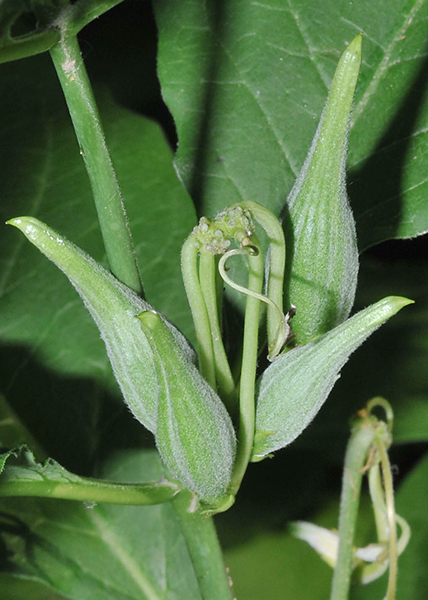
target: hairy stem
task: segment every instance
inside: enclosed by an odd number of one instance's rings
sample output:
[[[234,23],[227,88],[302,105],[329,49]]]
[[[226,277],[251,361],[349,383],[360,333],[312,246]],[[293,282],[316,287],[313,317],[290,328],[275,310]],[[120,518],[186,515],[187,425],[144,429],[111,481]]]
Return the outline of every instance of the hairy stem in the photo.
[[[188,300],[191,310],[197,337],[197,348],[200,372],[213,389],[216,389],[216,379],[214,353],[211,333],[210,322],[198,275],[198,247],[194,238],[191,234],[185,242],[182,248],[181,255],[181,263],[182,275]]]
[[[387,452],[384,444],[382,440],[376,439],[376,447],[379,453],[381,463],[382,473],[385,491],[386,511],[386,516],[388,524],[389,540],[389,574],[387,592],[385,600],[395,600],[395,595],[397,576],[397,562],[398,558],[397,549],[397,541],[396,518],[394,500],[393,483],[391,469]]]
[[[51,498],[90,502],[129,505],[152,505],[171,501],[179,490],[178,486],[165,480],[156,481],[139,484],[122,484],[87,478],[81,478],[77,481],[57,481],[39,478],[41,479],[0,481],[0,497],[20,497],[25,496]]]
[[[217,389],[219,394],[232,416],[236,411],[235,400],[235,385],[227,358],[222,339],[221,329],[219,319],[219,308],[217,302],[217,276],[216,259],[215,255],[207,251],[202,250],[200,254],[199,265],[199,276],[201,289],[205,303],[210,326],[215,366]]]
[[[51,48],[50,53],[61,84],[90,181],[107,256],[112,273],[123,283],[138,293],[142,294],[142,286],[122,198],[121,193],[106,143],[95,100],[76,37],[68,32],[68,26],[71,12],[66,8],[58,19],[57,25],[61,32],[60,42]]]
[[[183,491],[177,495],[172,505],[176,511],[194,569],[200,588],[202,598],[206,600],[233,600],[233,595],[229,578],[226,571],[220,546],[212,518],[203,516],[196,512],[190,512],[193,500],[192,496],[188,491]]]
[[[237,455],[231,479],[229,490],[232,495],[237,493],[251,457],[254,439],[255,423],[255,383],[257,363],[258,347],[259,314],[260,302],[259,296],[263,286],[263,259],[256,236],[254,234],[251,239],[252,247],[258,251],[254,254],[248,254],[249,270],[248,291],[254,292],[257,296],[248,295],[246,303],[244,328],[243,351],[239,395],[239,408],[240,414]]]
[[[340,509],[339,528],[339,544],[338,555],[333,578],[330,600],[348,600],[351,577],[353,563],[353,547],[360,494],[363,469],[370,447],[374,441],[375,429],[367,420],[363,419],[357,422],[353,431],[346,450]]]
[[[278,219],[267,209],[255,202],[251,201],[246,201],[239,204],[244,208],[247,208],[251,213],[253,217],[261,226],[265,231],[269,239],[269,248],[267,286],[267,295],[273,303],[283,313],[284,270],[285,272],[286,249],[284,232]],[[278,318],[278,312],[272,304],[268,307],[267,322],[268,346],[274,345],[281,324]]]

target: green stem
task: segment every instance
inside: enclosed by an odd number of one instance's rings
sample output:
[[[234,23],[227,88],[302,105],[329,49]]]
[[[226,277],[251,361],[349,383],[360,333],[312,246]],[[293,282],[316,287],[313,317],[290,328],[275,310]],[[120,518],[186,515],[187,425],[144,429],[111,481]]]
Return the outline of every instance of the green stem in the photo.
[[[199,279],[210,325],[212,344],[214,357],[217,388],[219,394],[232,416],[236,411],[236,396],[235,383],[233,379],[229,364],[222,340],[222,335],[219,320],[219,310],[217,302],[217,278],[216,257],[211,253],[202,249],[200,253],[199,264]]]
[[[127,220],[118,183],[103,132],[95,100],[76,37],[68,32],[71,10],[64,9],[57,21],[61,34],[60,42],[51,48],[50,53],[61,84],[90,181],[106,251],[111,270],[120,281],[138,293],[142,294],[142,286]]]
[[[201,595],[204,600],[232,600],[234,596],[230,585],[217,535],[215,529],[213,519],[209,517],[204,517],[196,512],[190,512],[193,500],[192,495],[186,491],[181,491],[172,504],[176,512],[200,588]]]
[[[54,29],[49,29],[36,33],[33,32],[5,40],[0,47],[0,64],[36,55],[46,51],[50,49],[59,41],[60,37],[58,30]]]
[[[240,381],[239,398],[240,420],[239,425],[237,454],[229,488],[230,493],[235,495],[239,488],[251,457],[254,439],[255,425],[255,383],[257,363],[260,298],[248,295],[246,303],[244,327],[242,365]],[[255,255],[248,255],[249,269],[248,290],[257,294],[261,293],[263,282],[264,267],[262,254],[259,250]],[[257,239],[254,234],[251,239],[251,245],[257,249],[260,247]]]
[[[389,574],[387,592],[385,600],[395,600],[395,595],[397,576],[397,562],[398,558],[397,549],[397,539],[396,520],[392,474],[387,451],[386,452],[385,444],[381,439],[376,438],[375,443],[380,458],[385,491],[386,511],[386,516],[388,524],[389,538]]]
[[[211,333],[210,322],[203,294],[201,288],[198,273],[198,246],[196,241],[191,234],[184,243],[181,253],[181,261],[182,275],[188,300],[191,310],[197,337],[197,348],[199,363],[199,368],[202,375],[211,386],[216,390],[216,379],[214,353]]]
[[[283,309],[284,274],[285,270],[286,250],[284,232],[280,223],[273,213],[257,203],[252,201],[244,201],[239,205],[250,210],[253,217],[262,227],[265,231],[269,239],[269,272],[267,282],[267,295],[274,304],[278,307],[282,313]],[[281,323],[278,318],[278,312],[271,304],[268,308],[267,318],[268,322],[267,326],[268,342],[269,346],[274,345]]]
[[[152,505],[171,501],[179,490],[178,486],[170,482],[164,480],[149,482],[141,484],[122,484],[87,478],[79,478],[79,481],[61,482],[47,479],[35,480],[16,480],[4,481],[0,475],[0,497],[20,497],[25,496],[51,498],[90,502],[129,505]]]
[[[368,419],[362,419],[356,423],[347,447],[345,458],[344,472],[342,486],[341,503],[339,523],[339,544],[338,555],[333,578],[330,600],[348,600],[351,577],[353,563],[353,547],[359,502],[363,470],[369,450],[373,442],[376,430]]]

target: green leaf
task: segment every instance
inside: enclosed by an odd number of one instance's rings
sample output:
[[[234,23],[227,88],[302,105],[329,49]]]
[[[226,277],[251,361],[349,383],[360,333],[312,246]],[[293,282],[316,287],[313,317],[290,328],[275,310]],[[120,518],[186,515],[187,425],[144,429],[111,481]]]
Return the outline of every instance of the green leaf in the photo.
[[[105,258],[87,178],[59,86],[55,81],[53,69],[46,57],[37,58],[1,67],[6,93],[1,96],[0,103],[2,180],[0,184],[2,220],[25,213],[48,220],[55,227],[102,263]],[[182,243],[194,224],[194,211],[190,200],[179,184],[172,166],[172,154],[158,126],[117,106],[105,97],[101,107],[108,141],[122,187],[139,258],[148,301],[191,336],[192,330],[190,313],[181,280],[179,252]],[[53,370],[75,375],[94,376],[110,384],[112,380],[105,351],[96,329],[68,283],[42,257],[38,257],[30,247],[16,241],[12,231],[5,231],[0,237],[1,270],[0,301],[3,319],[0,334],[4,343],[37,346],[36,357]]]
[[[390,297],[384,299],[355,315],[333,330],[314,341],[280,356],[262,375],[259,382],[256,419],[256,435],[253,456],[256,460],[291,443],[308,425],[322,406],[339,376],[339,372],[351,354],[372,333],[383,323],[412,301],[402,297]]]
[[[11,451],[3,452],[0,456],[0,475],[3,473],[6,463],[9,457],[13,455],[13,450],[9,450]]]
[[[52,27],[52,23],[57,16],[59,11],[70,0],[0,0],[0,63],[7,62],[31,56],[48,50],[59,41],[60,34],[56,27]],[[34,12],[37,23],[34,28],[28,27],[24,19],[20,23],[20,18]],[[42,15],[47,17],[47,20],[41,19]],[[19,33],[15,34],[17,28]]]
[[[17,578],[31,579],[47,585],[57,592],[73,600],[184,600],[190,598],[197,600],[201,598],[187,551],[172,506],[168,504],[150,507],[130,507],[40,499],[11,498],[0,500],[2,549],[0,555],[1,570],[7,570]],[[156,479],[163,475],[156,453],[136,451],[117,455],[104,474],[110,479],[131,482]]]
[[[280,0],[265,2],[175,0],[166,3],[159,0],[154,3],[159,29],[159,72],[164,98],[175,120],[179,139],[176,166],[185,185],[197,201],[201,214],[212,214],[230,204],[248,199],[259,201],[278,215],[303,163],[315,131],[338,59],[346,44],[362,30],[364,37],[363,67],[357,93],[349,146],[349,162],[356,185],[351,195],[360,249],[388,238],[417,235],[428,230],[428,210],[424,201],[427,194],[425,150],[428,120],[428,102],[424,95],[427,3],[422,0],[388,0],[324,3],[321,12],[317,0],[298,0],[285,4]],[[412,84],[419,72],[421,79]]]
[[[297,343],[302,344],[330,330],[348,317],[354,301],[358,270],[358,253],[354,220],[350,209],[346,192],[345,173],[347,139],[350,114],[361,61],[361,34],[351,42],[342,56],[335,73],[323,114],[306,160],[288,198],[289,216],[286,228],[292,241],[288,283],[288,306],[294,305],[297,313],[293,319],[293,331]]]
[[[226,550],[226,559],[231,571],[236,597],[248,600],[258,600],[262,598],[268,600],[325,600],[328,596],[331,577],[331,571],[311,549],[307,548],[289,533],[276,531],[262,534],[238,547]]]
[[[19,578],[10,574],[0,573],[0,588],[3,600],[27,600],[31,597],[31,600],[68,600],[62,595],[56,594],[53,590],[42,584],[23,577]]]
[[[215,502],[224,495],[230,480],[236,447],[235,434],[231,420],[223,403],[220,398],[203,378],[195,366],[185,355],[169,329],[158,314],[147,310],[139,315],[141,326],[153,351],[159,389],[159,397],[157,405],[156,443],[162,458],[173,475],[188,489],[206,502]]]

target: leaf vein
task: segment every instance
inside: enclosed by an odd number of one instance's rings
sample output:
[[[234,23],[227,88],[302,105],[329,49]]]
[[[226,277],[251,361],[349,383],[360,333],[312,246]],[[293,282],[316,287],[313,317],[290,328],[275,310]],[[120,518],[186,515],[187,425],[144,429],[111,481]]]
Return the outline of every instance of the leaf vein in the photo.
[[[406,31],[407,31],[417,13],[425,3],[426,0],[417,0],[404,20],[403,24],[391,41],[384,54],[383,58],[380,62],[378,67],[370,83],[358,104],[354,108],[351,126],[352,128],[354,126],[377,89],[383,76],[390,66],[390,60],[397,43],[404,39]]]

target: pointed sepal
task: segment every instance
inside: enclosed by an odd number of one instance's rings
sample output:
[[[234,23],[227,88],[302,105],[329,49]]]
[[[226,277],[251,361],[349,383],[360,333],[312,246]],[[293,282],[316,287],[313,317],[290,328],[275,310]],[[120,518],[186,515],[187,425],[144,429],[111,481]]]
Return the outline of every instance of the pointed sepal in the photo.
[[[353,316],[345,322],[316,340],[282,355],[265,370],[258,383],[255,444],[253,450],[253,461],[259,460],[272,452],[289,445],[310,423],[322,406],[339,376],[340,371],[352,352],[381,325],[405,306],[413,302],[403,297],[387,297]]]
[[[352,41],[343,54],[336,70],[321,119],[306,160],[287,201],[288,205],[292,241],[288,260],[291,265],[286,304],[296,306],[296,312],[292,327],[296,341],[299,345],[307,342],[337,326],[348,317],[354,301],[358,270],[358,253],[354,220],[347,198],[345,176],[348,128],[353,99],[361,61],[361,34]]]
[[[159,391],[157,418],[156,443],[161,456],[170,471],[185,487],[207,503],[214,503],[225,495],[230,479],[235,453],[235,435],[232,422],[220,398],[203,378],[192,362],[187,358],[160,316],[153,311],[146,311],[139,315],[141,327],[150,343],[155,359]]]

